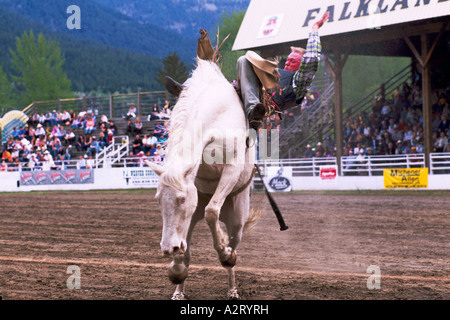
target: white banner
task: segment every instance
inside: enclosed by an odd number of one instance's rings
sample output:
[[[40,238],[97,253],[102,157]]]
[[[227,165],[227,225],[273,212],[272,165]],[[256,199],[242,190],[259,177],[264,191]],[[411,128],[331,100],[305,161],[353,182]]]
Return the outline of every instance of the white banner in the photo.
[[[292,167],[266,167],[266,174],[264,178],[264,182],[269,192],[287,192],[292,190]]]

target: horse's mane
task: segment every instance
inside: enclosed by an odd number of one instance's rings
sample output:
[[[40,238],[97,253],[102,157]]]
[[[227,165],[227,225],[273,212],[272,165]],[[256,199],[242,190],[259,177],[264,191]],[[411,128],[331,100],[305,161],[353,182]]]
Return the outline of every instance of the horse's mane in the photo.
[[[203,150],[200,149],[201,153],[195,154],[193,149],[187,160],[183,150],[192,150],[192,143],[199,143],[198,141],[194,142],[191,140],[198,138],[192,136],[186,139],[186,135],[189,134],[188,126],[194,126],[192,117],[193,109],[203,107],[196,103],[199,97],[207,91],[206,87],[218,81],[227,81],[221,72],[217,64],[211,61],[197,59],[197,66],[192,73],[190,77],[184,84],[184,88],[171,114],[168,124],[169,137],[167,141],[167,150],[165,158],[165,166],[170,167],[160,179],[162,183],[182,191],[184,183],[183,178],[186,172],[199,164],[201,160]]]

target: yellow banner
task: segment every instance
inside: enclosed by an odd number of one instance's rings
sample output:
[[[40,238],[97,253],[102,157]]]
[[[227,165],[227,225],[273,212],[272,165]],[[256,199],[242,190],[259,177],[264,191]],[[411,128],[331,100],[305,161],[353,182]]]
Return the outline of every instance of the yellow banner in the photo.
[[[416,168],[412,169],[383,169],[384,183],[384,187],[387,189],[413,188],[428,188],[428,168]]]

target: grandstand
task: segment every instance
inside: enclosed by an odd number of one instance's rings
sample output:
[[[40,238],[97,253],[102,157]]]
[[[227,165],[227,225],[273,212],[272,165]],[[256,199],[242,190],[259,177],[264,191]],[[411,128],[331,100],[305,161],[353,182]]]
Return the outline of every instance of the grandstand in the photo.
[[[232,50],[259,50],[264,57],[288,55],[291,46],[305,47],[312,21],[326,11],[330,12],[330,20],[320,30],[324,58],[333,76],[334,90],[332,106],[333,116],[331,123],[326,123],[336,145],[337,164],[341,173],[341,159],[344,155],[344,111],[356,112],[361,106],[353,106],[345,110],[343,105],[342,92],[342,71],[349,55],[388,56],[411,58],[413,68],[404,72],[417,72],[420,80],[417,84],[420,92],[423,120],[425,165],[429,167],[430,154],[433,153],[432,128],[433,117],[432,110],[432,99],[437,89],[441,90],[448,96],[450,69],[448,40],[450,3],[446,1],[417,1],[413,3],[406,1],[397,1],[394,5],[381,2],[377,5],[355,0],[337,3],[329,0],[320,0],[308,3],[298,1],[280,0],[277,4],[277,9],[275,13],[270,0],[251,0]],[[387,88],[380,85],[380,94],[382,103],[389,98]],[[294,139],[304,145],[303,139]],[[267,29],[271,32],[261,32]],[[374,98],[369,96],[362,99]],[[270,24],[266,23],[270,17]],[[296,154],[295,149],[290,152]]]

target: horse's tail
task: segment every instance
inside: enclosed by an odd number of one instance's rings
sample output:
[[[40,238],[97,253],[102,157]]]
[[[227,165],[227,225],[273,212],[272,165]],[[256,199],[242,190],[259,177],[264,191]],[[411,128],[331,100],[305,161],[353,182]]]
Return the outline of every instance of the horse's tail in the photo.
[[[262,215],[264,211],[264,209],[261,204],[262,204],[263,195],[259,200],[254,201],[254,202],[251,207],[248,218],[244,226],[244,230],[249,230],[253,228],[257,223]]]

